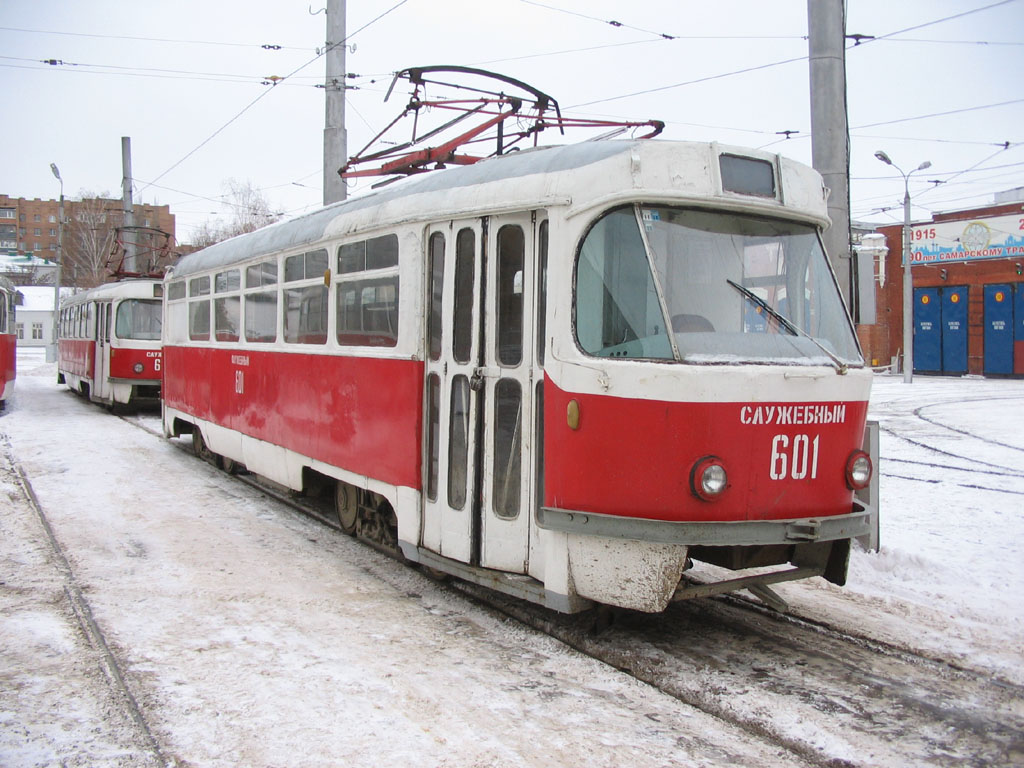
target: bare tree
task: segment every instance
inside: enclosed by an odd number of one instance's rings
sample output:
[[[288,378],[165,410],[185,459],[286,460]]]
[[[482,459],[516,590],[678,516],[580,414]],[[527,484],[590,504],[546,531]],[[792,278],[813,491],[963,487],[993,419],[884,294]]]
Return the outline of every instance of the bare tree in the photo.
[[[97,194],[87,191],[81,191],[78,200],[72,203],[65,232],[64,249],[64,280],[68,283],[84,287],[94,287],[104,282],[107,276],[107,267],[116,236],[116,230],[121,217],[117,201],[111,199],[108,192]]]
[[[231,178],[224,183],[226,193],[224,197],[225,204],[231,208],[232,212],[230,220],[222,223],[208,220],[197,227],[191,238],[191,245],[198,247],[205,247],[237,235],[253,231],[281,219],[283,214],[272,210],[270,202],[264,197],[263,193],[248,180],[244,182]]]

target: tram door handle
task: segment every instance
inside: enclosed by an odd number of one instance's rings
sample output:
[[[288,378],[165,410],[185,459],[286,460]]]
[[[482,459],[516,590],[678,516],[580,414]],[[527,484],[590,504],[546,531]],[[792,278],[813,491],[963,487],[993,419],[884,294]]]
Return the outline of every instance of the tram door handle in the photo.
[[[476,367],[470,380],[470,390],[477,392],[483,390],[486,378],[497,378],[500,374],[500,370],[496,368]]]

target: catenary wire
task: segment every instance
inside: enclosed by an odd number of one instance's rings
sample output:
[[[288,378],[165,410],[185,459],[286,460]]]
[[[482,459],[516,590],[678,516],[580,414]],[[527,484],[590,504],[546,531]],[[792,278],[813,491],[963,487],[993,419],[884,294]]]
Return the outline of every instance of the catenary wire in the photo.
[[[264,91],[208,137],[187,153],[183,157],[157,176],[150,184],[158,181],[179,166],[238,119],[274,89],[272,88]],[[343,40],[332,43],[316,54],[317,55],[281,79],[285,80],[320,59],[336,46],[344,45],[353,37],[406,3],[409,0],[398,0],[400,1],[349,35]]]

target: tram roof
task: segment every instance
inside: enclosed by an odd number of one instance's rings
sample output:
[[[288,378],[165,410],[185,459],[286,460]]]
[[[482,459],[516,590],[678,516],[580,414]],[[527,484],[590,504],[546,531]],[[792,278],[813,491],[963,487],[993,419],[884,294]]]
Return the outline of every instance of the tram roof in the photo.
[[[67,306],[98,299],[120,299],[124,298],[147,299],[162,298],[162,289],[161,280],[145,278],[125,280],[112,283],[106,283],[96,287],[67,296],[61,296],[61,306]],[[160,295],[155,295],[154,286],[161,286]]]
[[[569,145],[539,147],[490,158],[477,163],[418,175],[381,190],[329,205],[316,211],[225,240],[183,257],[168,275],[178,277],[312,244],[322,240],[410,221],[438,219],[541,207],[557,202],[576,203],[610,193],[612,184],[619,192],[631,172],[630,161],[623,165],[621,156],[635,157],[666,165],[670,155],[694,169],[705,187],[689,182],[682,184],[693,196],[706,198],[713,193],[708,167],[714,154],[726,151],[762,159],[776,159],[775,155],[760,151],[699,142],[638,140],[587,142]],[[827,222],[823,195],[821,200],[802,201],[807,217]],[[617,163],[615,173],[588,174],[568,173],[610,160]],[[663,170],[661,184],[679,196],[678,180]],[[789,168],[811,169],[779,156],[779,161]]]

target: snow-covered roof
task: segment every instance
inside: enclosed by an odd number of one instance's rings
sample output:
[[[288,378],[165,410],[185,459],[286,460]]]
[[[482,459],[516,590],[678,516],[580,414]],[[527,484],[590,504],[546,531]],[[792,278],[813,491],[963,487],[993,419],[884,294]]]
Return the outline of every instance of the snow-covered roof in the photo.
[[[17,308],[19,312],[30,311],[52,312],[54,308],[54,286],[18,286],[17,290],[24,297],[21,305]],[[62,299],[73,294],[74,289],[65,287],[60,289]]]
[[[714,204],[720,207],[738,204],[739,195],[723,190],[717,175],[717,156],[723,153],[755,158],[778,164],[780,192],[776,198],[743,196],[743,209],[762,208],[773,213],[783,206],[789,215],[823,225],[828,222],[824,189],[820,177],[808,167],[769,152],[698,142],[642,140],[597,142],[538,148],[487,159],[478,163],[429,173],[360,197],[332,204],[320,210],[229,239],[183,257],[173,268],[172,276],[179,277],[282,251],[395,224],[538,208],[553,205],[572,205],[576,214],[589,205],[614,205],[636,198],[639,188],[646,200]]]

